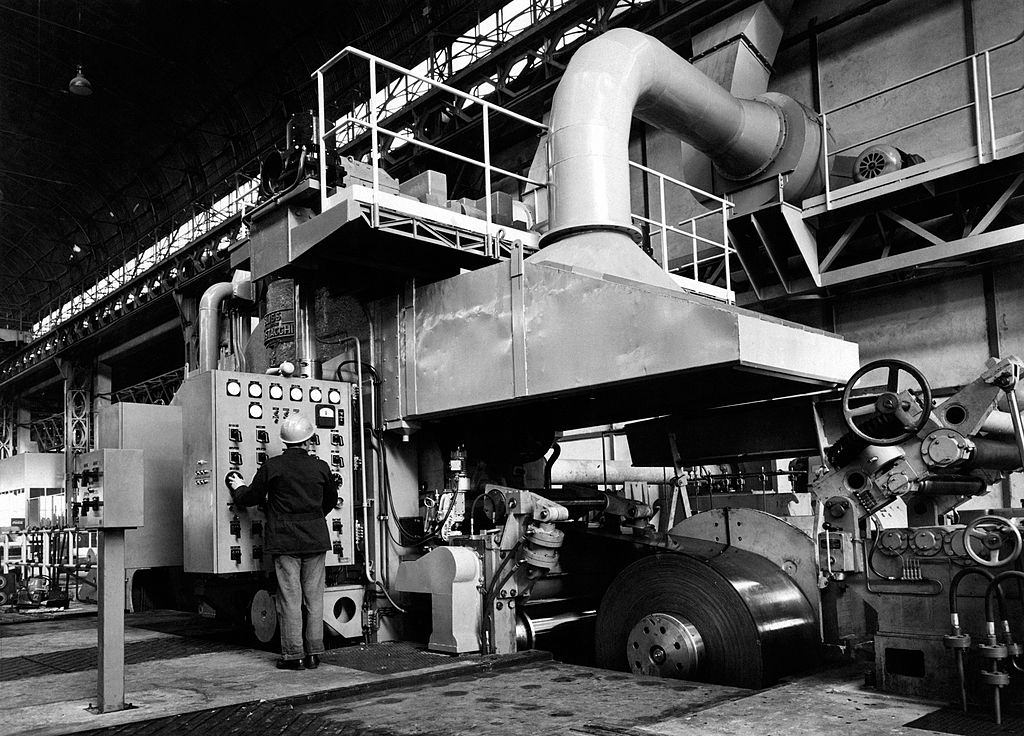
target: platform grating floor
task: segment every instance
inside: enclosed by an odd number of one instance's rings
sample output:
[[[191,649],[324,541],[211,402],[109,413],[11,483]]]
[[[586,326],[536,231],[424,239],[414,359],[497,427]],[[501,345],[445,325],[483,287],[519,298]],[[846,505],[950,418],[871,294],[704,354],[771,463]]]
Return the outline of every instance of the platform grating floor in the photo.
[[[1021,736],[1024,732],[1024,713],[1018,712],[1004,713],[1001,725],[995,725],[990,711],[980,712],[974,711],[964,714],[961,710],[953,708],[942,708],[904,725],[908,728],[927,730],[959,736]]]
[[[0,682],[24,678],[83,671],[97,668],[97,647],[85,647],[0,659]],[[159,660],[175,659],[200,654],[216,653],[237,650],[235,645],[208,640],[169,636],[160,638],[127,643],[125,647],[125,662],[129,665]]]
[[[347,647],[331,650],[321,657],[321,662],[375,674],[392,674],[412,671],[456,661],[454,656],[426,651],[404,642],[389,642],[368,647],[364,645]]]

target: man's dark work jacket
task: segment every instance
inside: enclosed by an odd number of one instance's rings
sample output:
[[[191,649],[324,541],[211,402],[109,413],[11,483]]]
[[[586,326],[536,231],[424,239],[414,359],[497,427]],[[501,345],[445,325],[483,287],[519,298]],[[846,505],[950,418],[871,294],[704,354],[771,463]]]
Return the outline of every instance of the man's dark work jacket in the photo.
[[[282,454],[270,458],[260,467],[250,484],[239,486],[232,494],[234,503],[246,506],[265,505],[267,522],[264,538],[264,550],[270,554],[295,554],[318,553],[332,549],[325,517],[338,502],[338,487],[328,464],[299,447],[289,447]]]

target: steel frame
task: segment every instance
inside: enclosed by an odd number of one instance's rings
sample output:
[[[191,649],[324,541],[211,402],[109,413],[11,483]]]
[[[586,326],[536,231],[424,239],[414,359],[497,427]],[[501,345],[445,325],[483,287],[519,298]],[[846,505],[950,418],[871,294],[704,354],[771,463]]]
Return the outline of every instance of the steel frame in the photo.
[[[17,422],[17,408],[13,400],[6,397],[0,400],[0,459],[8,458],[14,455],[16,451]]]
[[[228,268],[229,254],[247,236],[240,212],[229,218],[213,230],[171,256],[156,267],[128,282],[118,290],[88,306],[82,311],[22,348],[0,365],[0,385],[8,384],[27,370],[70,349],[83,340],[106,328],[125,316],[190,283],[213,271]]]

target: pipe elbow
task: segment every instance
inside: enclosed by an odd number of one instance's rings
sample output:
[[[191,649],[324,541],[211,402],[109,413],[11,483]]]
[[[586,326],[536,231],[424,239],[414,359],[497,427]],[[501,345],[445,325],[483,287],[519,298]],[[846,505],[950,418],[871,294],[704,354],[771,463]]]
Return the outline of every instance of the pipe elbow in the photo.
[[[204,371],[217,369],[220,338],[219,309],[224,300],[232,296],[233,292],[233,284],[229,282],[219,282],[210,286],[203,294],[199,303],[199,369]]]
[[[203,294],[198,305],[200,310],[210,310],[217,311],[224,300],[232,295],[233,291],[233,284],[230,282],[219,282],[210,286]]]

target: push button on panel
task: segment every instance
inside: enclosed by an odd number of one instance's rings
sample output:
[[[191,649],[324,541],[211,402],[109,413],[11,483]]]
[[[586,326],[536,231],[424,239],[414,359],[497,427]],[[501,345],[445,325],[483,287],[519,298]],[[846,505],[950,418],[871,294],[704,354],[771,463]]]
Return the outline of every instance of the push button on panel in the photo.
[[[242,442],[242,433],[240,428],[229,428],[228,433],[228,437],[230,442],[234,443],[238,443]]]
[[[259,443],[265,444],[269,443],[269,434],[267,430],[263,429],[256,429],[256,441]]]
[[[242,463],[242,456],[241,452],[237,451],[230,451],[229,454],[229,462],[231,465],[240,466]]]

